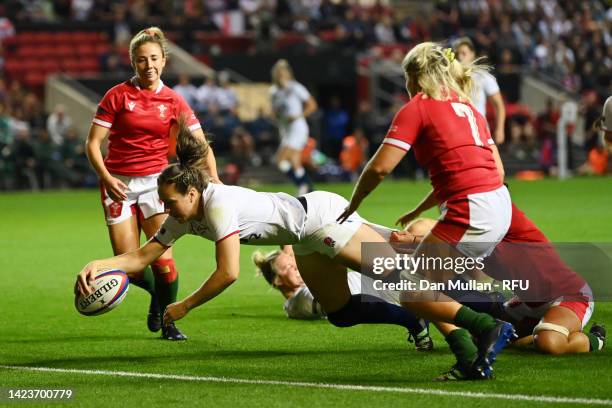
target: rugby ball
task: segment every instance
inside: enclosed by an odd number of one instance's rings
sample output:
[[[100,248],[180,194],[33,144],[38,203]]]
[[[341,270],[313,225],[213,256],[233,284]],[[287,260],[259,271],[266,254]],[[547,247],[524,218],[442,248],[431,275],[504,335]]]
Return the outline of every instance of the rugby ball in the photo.
[[[92,284],[93,292],[87,296],[77,296],[75,299],[75,306],[78,312],[87,316],[91,316],[103,314],[111,310],[120,304],[126,296],[129,285],[129,280],[125,272],[120,270],[109,270],[98,275]]]

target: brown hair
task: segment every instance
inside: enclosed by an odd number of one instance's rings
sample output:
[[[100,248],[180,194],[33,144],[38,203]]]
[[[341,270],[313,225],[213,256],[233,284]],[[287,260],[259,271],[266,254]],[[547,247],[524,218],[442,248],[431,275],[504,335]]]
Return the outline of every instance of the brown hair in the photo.
[[[165,36],[161,29],[157,27],[150,27],[142,30],[134,36],[130,42],[129,48],[130,56],[130,60],[133,66],[136,61],[136,52],[139,47],[144,44],[149,42],[158,44],[160,46],[164,59],[168,54],[167,41]]]
[[[209,149],[209,144],[205,139],[203,140],[192,135],[186,123],[186,117],[180,116],[178,123],[178,127],[176,151],[178,162],[167,166],[162,172],[158,178],[158,186],[165,184],[175,184],[176,191],[182,194],[186,194],[190,187],[194,187],[201,194],[208,185],[208,176],[203,169],[205,159]]]
[[[473,52],[475,52],[475,48],[474,44],[470,38],[468,37],[461,37],[453,42],[452,45],[454,52],[457,53],[459,48],[462,46],[466,46]]]

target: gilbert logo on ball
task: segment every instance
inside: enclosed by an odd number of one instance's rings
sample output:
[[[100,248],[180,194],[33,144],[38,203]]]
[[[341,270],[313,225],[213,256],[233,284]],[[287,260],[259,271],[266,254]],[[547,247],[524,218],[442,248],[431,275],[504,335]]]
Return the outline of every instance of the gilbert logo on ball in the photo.
[[[93,292],[87,296],[77,296],[75,300],[75,306],[78,312],[87,316],[99,315],[107,312],[111,310],[121,303],[127,293],[129,285],[129,280],[125,272],[118,270],[109,270],[97,276],[92,285]]]

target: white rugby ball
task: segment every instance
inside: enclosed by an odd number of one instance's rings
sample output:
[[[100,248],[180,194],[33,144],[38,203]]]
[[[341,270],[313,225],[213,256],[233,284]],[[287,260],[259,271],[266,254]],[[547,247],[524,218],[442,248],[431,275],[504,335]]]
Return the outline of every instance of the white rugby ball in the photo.
[[[120,270],[109,270],[98,275],[92,284],[93,292],[87,296],[77,296],[75,299],[75,306],[78,312],[87,316],[91,316],[103,314],[111,310],[120,304],[127,294],[129,285],[129,280],[125,272]]]

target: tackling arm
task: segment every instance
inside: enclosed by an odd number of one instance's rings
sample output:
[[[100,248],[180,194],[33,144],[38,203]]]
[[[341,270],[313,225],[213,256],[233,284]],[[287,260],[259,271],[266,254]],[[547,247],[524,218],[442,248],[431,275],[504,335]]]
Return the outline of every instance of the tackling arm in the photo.
[[[343,222],[358,208],[364,198],[376,188],[380,183],[397,165],[405,155],[407,151],[383,143],[367,164],[360,177],[354,190],[348,207],[338,219],[338,221]]]

